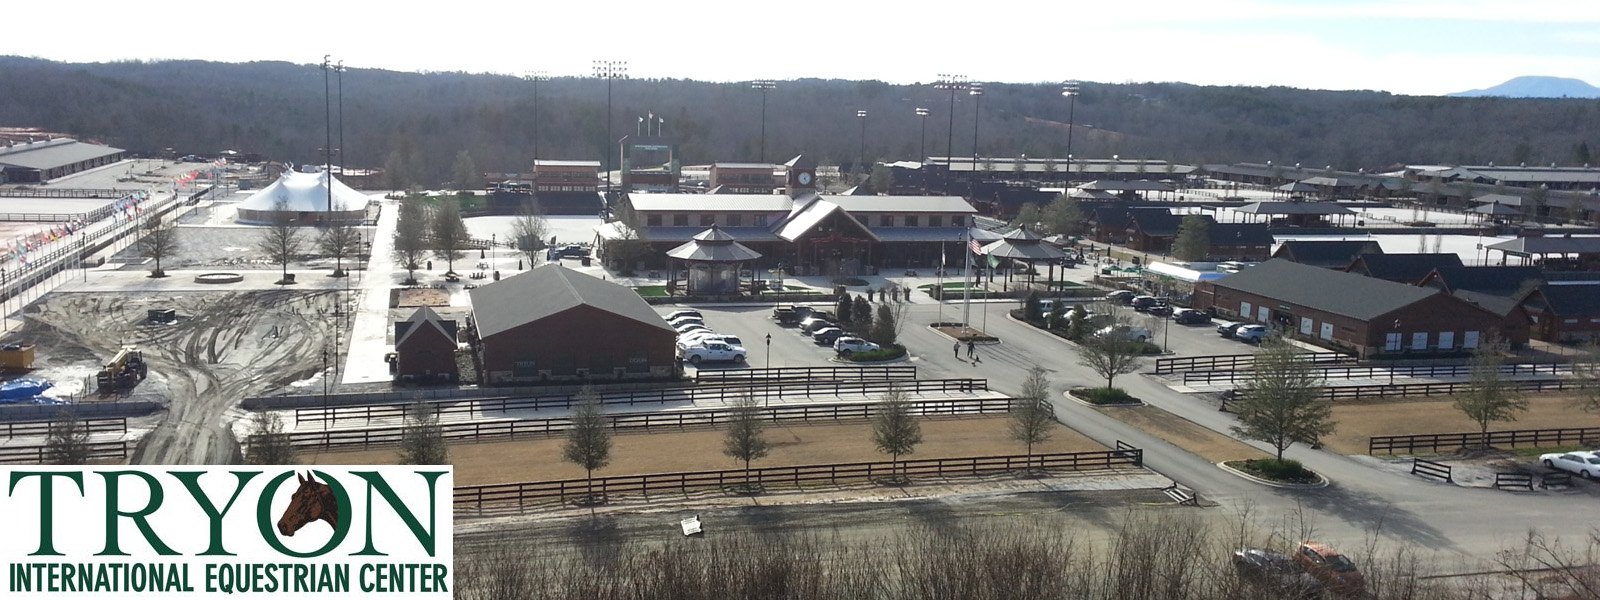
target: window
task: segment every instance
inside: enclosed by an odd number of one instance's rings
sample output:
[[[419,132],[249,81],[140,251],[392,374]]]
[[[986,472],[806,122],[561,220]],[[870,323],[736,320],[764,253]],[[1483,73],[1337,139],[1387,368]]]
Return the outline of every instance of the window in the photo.
[[[1464,335],[1462,347],[1464,349],[1476,349],[1479,345],[1479,340],[1480,332],[1476,331],[1467,331]]]
[[[758,226],[765,227],[767,224],[767,215],[763,214],[753,215],[753,225]]]
[[[879,221],[878,225],[881,227],[892,227],[894,224],[894,220],[893,215],[883,214],[885,215],[879,215]]]
[[[688,226],[688,215],[684,214],[677,214],[673,216],[673,225],[682,227],[683,226]]]
[[[628,365],[626,369],[629,372],[638,373],[650,371],[649,359],[647,354],[643,352],[636,352],[628,355]]]
[[[1429,333],[1425,332],[1417,332],[1412,334],[1411,350],[1426,350],[1428,346]]]
[[[646,217],[647,222],[647,226],[653,227],[657,227],[662,226],[662,216],[658,214],[651,214]]]
[[[518,378],[533,377],[537,375],[536,365],[535,361],[515,361],[513,367],[513,376]]]
[[[943,220],[942,216],[930,216],[928,222],[928,227],[943,227]]]
[[[1322,323],[1321,326],[1320,337],[1324,340],[1332,340],[1334,335],[1334,325],[1331,323]]]
[[[1257,307],[1257,320],[1264,323],[1269,322],[1270,315],[1270,311],[1269,307],[1264,306]]]
[[[1385,339],[1385,351],[1397,351],[1401,350],[1401,334],[1397,332],[1395,333],[1387,333]]]
[[[1454,345],[1454,332],[1441,332],[1439,334],[1438,345],[1439,349],[1444,350],[1453,349]]]
[[[904,226],[909,227],[915,227],[919,226],[919,217],[915,215],[908,215],[903,218],[904,222]]]
[[[731,214],[726,217],[728,227],[737,227],[742,226],[743,215],[739,214]]]
[[[1563,323],[1574,324],[1579,323],[1579,319],[1573,318],[1569,319],[1565,319]]]
[[[965,220],[964,216],[952,216],[951,221],[951,225],[956,227],[960,227],[965,225]]]
[[[709,227],[715,225],[716,223],[715,215],[711,214],[701,214],[699,220],[700,227]]]
[[[1301,317],[1300,324],[1300,334],[1309,335],[1312,333],[1314,322],[1310,317]]]
[[[1252,314],[1253,305],[1248,302],[1241,302],[1239,313],[1242,319],[1250,319]]]

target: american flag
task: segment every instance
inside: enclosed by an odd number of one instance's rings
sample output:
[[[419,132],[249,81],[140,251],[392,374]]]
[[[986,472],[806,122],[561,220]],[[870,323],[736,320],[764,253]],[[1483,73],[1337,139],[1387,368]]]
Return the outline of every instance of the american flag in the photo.
[[[983,254],[982,247],[977,240],[973,239],[969,241],[969,247],[971,251],[975,254]]]

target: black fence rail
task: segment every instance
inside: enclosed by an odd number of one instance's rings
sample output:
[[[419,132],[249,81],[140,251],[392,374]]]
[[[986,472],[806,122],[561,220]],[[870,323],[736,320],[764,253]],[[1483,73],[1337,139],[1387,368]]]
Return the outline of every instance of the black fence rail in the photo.
[[[1385,384],[1325,387],[1322,397],[1331,400],[1363,399],[1372,398],[1428,396],[1437,395],[1453,395],[1468,391],[1472,384],[1466,381],[1460,382],[1424,383],[1385,385]],[[1551,391],[1585,389],[1593,385],[1582,381],[1567,379],[1504,381],[1508,388],[1518,391]]]
[[[23,198],[97,198],[116,199],[137,191],[142,188],[132,188],[124,190],[114,189],[73,188],[33,187],[24,189],[19,187],[6,190],[5,197]]]
[[[532,437],[544,437],[563,434],[572,424],[569,417],[440,423],[441,436],[446,440],[473,443],[482,441]],[[639,432],[660,429],[714,428],[727,422],[732,412],[726,409],[706,409],[702,410],[605,415],[612,429],[618,432]],[[353,449],[393,446],[400,443],[405,429],[402,425],[371,428],[295,432],[288,434],[291,445],[302,448]],[[806,422],[860,420],[871,418],[878,413],[878,403],[839,404],[763,407],[760,418],[770,422]],[[1012,400],[1004,398],[964,398],[947,400],[912,400],[912,413],[927,418],[975,416],[1009,412]]]
[[[1411,474],[1424,476],[1438,478],[1446,482],[1453,482],[1452,467],[1442,463],[1427,460],[1418,458],[1420,459],[1414,459]]]
[[[1422,451],[1453,450],[1464,447],[1496,447],[1581,445],[1591,443],[1600,444],[1600,427],[1582,428],[1559,428],[1492,431],[1487,433],[1471,432],[1377,436],[1370,437],[1368,454],[1410,454]]]
[[[21,421],[19,422],[0,422],[0,434],[7,438],[48,435],[54,421]],[[126,417],[115,417],[113,418],[101,418],[81,419],[80,423],[89,434],[108,433],[127,433]]]
[[[480,509],[496,505],[518,506],[532,503],[556,501],[595,494],[615,495],[634,494],[680,494],[697,491],[718,489],[747,482],[764,486],[789,486],[802,487],[861,482],[898,475],[913,477],[957,477],[1009,472],[1020,470],[1097,470],[1121,467],[1138,467],[1142,462],[1142,450],[1133,449],[1087,452],[906,460],[758,468],[745,471],[740,469],[653,474],[582,479],[456,487],[453,500],[458,508],[472,507]]]
[[[898,389],[908,394],[940,393],[971,393],[988,391],[987,379],[956,379],[893,381],[760,381],[745,383],[616,391],[598,394],[603,405],[625,405],[681,403],[716,400],[723,402],[744,397],[768,400],[776,398],[850,394],[879,394]],[[431,401],[425,403],[438,415],[476,415],[522,410],[571,408],[576,401],[575,393],[548,396],[487,398]],[[334,424],[341,421],[403,418],[409,414],[415,403],[295,409],[295,424],[314,423]]]
[[[757,380],[874,380],[903,381],[916,379],[916,366],[896,366],[848,367],[793,367],[714,370],[701,370],[696,375],[695,380],[704,384],[747,382]]]
[[[1379,378],[1391,376],[1428,377],[1432,378],[1470,376],[1471,365],[1368,366],[1344,365],[1314,367],[1313,374],[1326,379],[1353,378]],[[1186,371],[1182,373],[1184,383],[1234,383],[1248,380],[1255,374],[1253,369],[1205,371]],[[1560,363],[1501,364],[1500,372],[1507,376],[1569,375],[1573,373],[1572,365]]]
[[[1162,358],[1156,360],[1155,374],[1169,374],[1187,371],[1205,371],[1250,369],[1254,367],[1255,355],[1222,355]],[[1353,364],[1357,362],[1356,357],[1336,352],[1309,352],[1298,355],[1315,364]]]
[[[0,445],[0,464],[43,464],[50,458],[50,448],[45,445],[16,446]],[[114,440],[116,441],[92,442],[87,443],[88,461],[117,460],[128,458],[130,442],[126,440]]]
[[[1495,473],[1495,479],[1492,487],[1496,489],[1517,488],[1523,488],[1529,491],[1534,491],[1534,476],[1527,473]]]

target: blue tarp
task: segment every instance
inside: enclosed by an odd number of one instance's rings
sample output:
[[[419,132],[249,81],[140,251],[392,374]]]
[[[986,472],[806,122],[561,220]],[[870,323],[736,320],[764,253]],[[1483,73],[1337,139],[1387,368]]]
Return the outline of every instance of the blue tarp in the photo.
[[[0,383],[0,404],[26,403],[49,404],[59,403],[60,402],[50,398],[40,398],[41,394],[53,386],[52,382],[36,379],[18,379]]]

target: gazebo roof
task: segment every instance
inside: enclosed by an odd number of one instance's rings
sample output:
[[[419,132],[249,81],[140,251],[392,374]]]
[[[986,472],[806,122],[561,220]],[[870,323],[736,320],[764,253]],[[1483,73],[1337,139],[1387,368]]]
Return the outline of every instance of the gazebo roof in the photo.
[[[1511,206],[1497,202],[1490,202],[1473,208],[1469,212],[1478,214],[1511,216],[1512,215],[1520,215],[1521,211]]]
[[[1275,190],[1289,192],[1314,192],[1319,189],[1314,185],[1299,181],[1295,181],[1278,186],[1274,188]]]
[[[1024,243],[1037,243],[1045,238],[1044,237],[1023,227],[1020,227],[1003,235],[1002,239]]]
[[[983,254],[992,256],[1033,262],[1054,260],[1067,257],[1066,253],[1050,245],[1039,243],[1045,238],[1023,227],[1007,233],[998,241],[992,242],[982,247]]]
[[[745,262],[761,258],[761,254],[737,242],[734,237],[714,226],[696,235],[689,241],[666,252],[669,257],[692,262]]]

